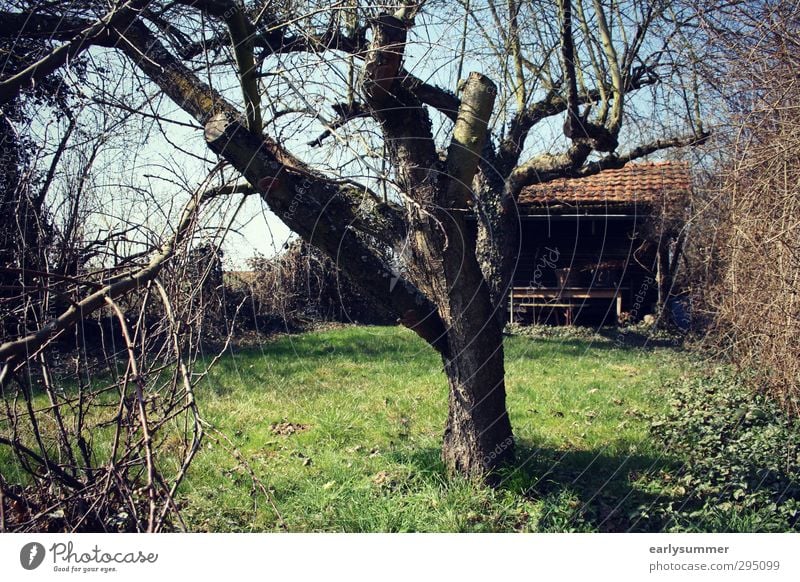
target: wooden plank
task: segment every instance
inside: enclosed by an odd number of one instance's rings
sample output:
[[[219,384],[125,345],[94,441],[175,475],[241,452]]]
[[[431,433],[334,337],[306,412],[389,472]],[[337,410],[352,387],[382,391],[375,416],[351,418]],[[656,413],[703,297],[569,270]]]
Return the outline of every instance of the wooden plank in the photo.
[[[526,308],[530,307],[534,308],[557,307],[573,307],[576,305],[573,303],[518,303],[516,307],[519,308]]]

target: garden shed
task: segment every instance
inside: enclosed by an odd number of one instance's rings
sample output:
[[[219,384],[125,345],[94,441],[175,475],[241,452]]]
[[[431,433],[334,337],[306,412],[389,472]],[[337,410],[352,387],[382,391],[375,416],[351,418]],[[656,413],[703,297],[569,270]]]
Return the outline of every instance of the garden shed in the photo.
[[[576,324],[597,325],[639,320],[667,301],[683,238],[681,234],[688,211],[691,187],[689,163],[671,162],[630,163],[619,169],[609,169],[589,176],[555,181],[528,187],[521,193],[519,205],[521,236],[517,263],[509,298],[510,321],[520,323]]]

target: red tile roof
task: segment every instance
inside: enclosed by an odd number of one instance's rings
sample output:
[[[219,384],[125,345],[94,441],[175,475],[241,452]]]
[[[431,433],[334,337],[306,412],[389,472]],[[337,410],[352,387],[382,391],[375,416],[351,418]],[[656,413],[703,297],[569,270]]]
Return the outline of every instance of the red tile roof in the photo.
[[[627,204],[635,204],[650,205],[663,199],[688,192],[692,186],[688,162],[650,162],[648,163],[629,163],[622,168],[606,170],[591,176],[572,179],[563,179],[527,187],[521,192],[519,204],[525,206],[543,206],[560,205],[571,206],[589,204],[593,205],[609,203],[614,205]]]

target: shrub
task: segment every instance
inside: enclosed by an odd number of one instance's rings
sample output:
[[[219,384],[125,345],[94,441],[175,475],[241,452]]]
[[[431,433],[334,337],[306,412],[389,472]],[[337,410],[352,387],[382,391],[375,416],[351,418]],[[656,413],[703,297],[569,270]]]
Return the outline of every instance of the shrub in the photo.
[[[236,298],[244,294],[245,302],[250,304],[241,310],[242,324],[263,331],[271,331],[277,329],[302,329],[317,322],[333,322],[375,324],[386,324],[394,321],[387,313],[359,291],[341,272],[330,258],[300,240],[296,240],[288,245],[284,252],[272,258],[258,257],[250,260],[250,271],[230,273],[226,286],[226,292]]]
[[[733,4],[724,9],[703,14],[710,36],[709,48],[715,51],[708,77],[719,87],[728,108],[730,126],[720,128],[718,145],[723,147],[723,160],[709,184],[703,213],[699,218],[696,256],[701,258],[698,303],[709,324],[708,342],[745,372],[756,371],[755,386],[772,394],[789,410],[797,413],[800,394],[800,361],[797,357],[797,345],[800,340],[800,240],[797,236],[797,217],[800,213],[800,85],[796,82],[800,61],[797,39],[797,13],[791,3]]]

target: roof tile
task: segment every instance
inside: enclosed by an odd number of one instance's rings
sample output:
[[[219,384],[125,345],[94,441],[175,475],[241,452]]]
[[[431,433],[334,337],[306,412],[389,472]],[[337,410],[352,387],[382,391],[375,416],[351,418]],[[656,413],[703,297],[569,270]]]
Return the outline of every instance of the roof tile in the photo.
[[[672,196],[690,191],[691,180],[688,162],[649,162],[647,163],[629,163],[622,168],[605,170],[597,174],[581,178],[557,180],[524,188],[520,196],[519,203],[524,206],[566,205],[608,203],[621,204],[651,204],[666,196]]]

